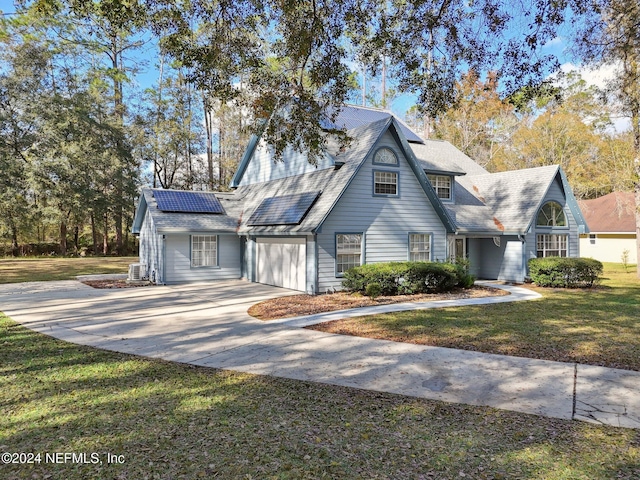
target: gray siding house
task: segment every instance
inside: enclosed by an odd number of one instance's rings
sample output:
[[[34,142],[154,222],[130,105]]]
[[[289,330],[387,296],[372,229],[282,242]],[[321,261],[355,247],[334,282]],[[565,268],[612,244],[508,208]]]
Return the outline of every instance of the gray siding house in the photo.
[[[332,125],[345,129],[352,140],[346,150],[327,151],[316,165],[309,164],[306,155],[287,150],[282,161],[275,163],[271,148],[258,137],[253,137],[231,183],[232,192],[222,193],[143,189],[135,216],[132,232],[140,236],[140,260],[152,282],[174,283],[240,278],[315,294],[340,289],[344,271],[358,264],[410,260],[441,261],[463,257],[469,259],[472,271],[479,278],[523,282],[527,275],[527,259],[538,256],[579,256],[579,234],[589,232],[561,167],[553,166],[491,174],[447,142],[421,139],[397,118],[385,111],[346,106]]]

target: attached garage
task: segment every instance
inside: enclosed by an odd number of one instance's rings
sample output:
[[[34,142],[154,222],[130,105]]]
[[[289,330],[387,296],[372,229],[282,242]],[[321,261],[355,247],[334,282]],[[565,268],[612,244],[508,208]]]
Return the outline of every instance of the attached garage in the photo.
[[[302,237],[283,238],[279,237],[258,237],[256,241],[257,247],[257,259],[256,282],[295,290],[306,291],[306,239]]]

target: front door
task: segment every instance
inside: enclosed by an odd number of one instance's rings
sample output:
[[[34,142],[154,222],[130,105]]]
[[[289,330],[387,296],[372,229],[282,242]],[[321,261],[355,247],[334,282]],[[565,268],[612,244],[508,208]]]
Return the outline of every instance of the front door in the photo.
[[[466,249],[466,237],[462,236],[451,236],[449,242],[449,258],[451,262],[455,262],[457,258],[462,258],[466,259],[467,252]]]

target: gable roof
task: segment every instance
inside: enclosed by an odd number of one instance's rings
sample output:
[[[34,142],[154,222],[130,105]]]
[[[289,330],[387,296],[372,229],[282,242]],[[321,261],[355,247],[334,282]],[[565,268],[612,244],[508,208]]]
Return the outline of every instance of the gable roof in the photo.
[[[336,129],[346,131],[352,139],[357,139],[356,134],[372,124],[387,120],[394,119],[397,127],[402,131],[404,137],[410,142],[417,144],[423,143],[423,140],[404,123],[396,117],[392,112],[385,110],[352,105],[346,105],[341,107],[335,119],[330,119],[331,112],[329,112],[322,123],[323,129]],[[252,136],[229,186],[236,189],[239,186],[254,153],[260,142],[260,135],[254,135]],[[327,153],[330,157],[336,147],[335,143],[330,135],[327,139]],[[344,160],[340,157],[340,164]]]
[[[333,121],[329,118],[331,111],[321,126],[325,128],[337,129],[346,131],[385,119],[395,118],[399,128],[402,132],[408,142],[420,144],[424,142],[409,126],[400,120],[389,110],[353,105],[345,105],[340,108],[336,117]]]
[[[446,206],[450,211],[460,232],[475,233],[483,232],[494,235],[509,234],[525,234],[532,224],[553,181],[558,180],[564,189],[567,203],[577,223],[584,230],[588,229],[561,168],[557,165],[548,166],[489,174],[464,176],[456,178],[456,204]]]
[[[144,188],[135,214],[132,231],[135,235],[140,233],[145,216],[150,214],[158,233],[212,231],[222,233],[234,233],[237,228],[237,213],[234,209],[234,204],[228,202],[228,196],[223,193],[215,193],[226,214],[196,213],[162,211],[159,206],[153,192],[158,191],[166,192],[172,190],[163,190]]]
[[[271,233],[284,234],[311,233],[318,230],[349,185],[374,148],[380,138],[386,131],[390,130],[443,223],[449,231],[453,231],[453,223],[435,193],[402,133],[401,127],[393,117],[388,117],[355,128],[347,132],[353,140],[348,148],[340,154],[340,167],[323,169],[299,175],[238,187],[235,191],[234,201],[242,203],[242,212],[239,222],[239,233]],[[264,200],[270,198],[317,191],[322,192],[299,224],[293,225],[250,225],[248,219]]]
[[[586,221],[592,232],[606,232],[613,233],[636,232],[636,226],[635,215],[636,209],[634,192],[613,192],[604,196],[594,199],[586,200],[582,200],[578,202]]]
[[[423,145],[415,144],[411,146],[416,156],[425,170],[429,173],[439,173],[455,175],[480,175],[489,173],[485,169],[447,141],[439,140],[425,140]]]

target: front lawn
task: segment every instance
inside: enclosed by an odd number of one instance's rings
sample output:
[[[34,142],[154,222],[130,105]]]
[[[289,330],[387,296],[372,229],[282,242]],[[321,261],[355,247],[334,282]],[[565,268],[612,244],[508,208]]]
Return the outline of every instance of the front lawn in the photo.
[[[606,264],[602,285],[594,289],[535,289],[544,296],[540,300],[481,306],[401,312],[340,320],[308,328],[336,333],[517,356],[605,366],[640,371],[640,283],[633,268],[627,274],[621,265]]]
[[[0,478],[9,480],[18,478],[81,480],[90,479],[299,478],[525,479],[636,479],[640,477],[640,434],[633,430],[539,417],[483,407],[470,407],[347,388],[202,368],[98,350],[59,341],[26,329],[0,314],[0,452],[39,454],[39,463],[0,465]]]
[[[57,257],[26,257],[22,258],[0,258],[0,284],[36,281],[66,280],[73,279],[78,275],[97,274],[122,274],[128,272],[128,265],[138,261],[138,257],[85,257],[81,258]]]

